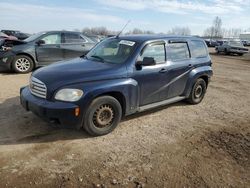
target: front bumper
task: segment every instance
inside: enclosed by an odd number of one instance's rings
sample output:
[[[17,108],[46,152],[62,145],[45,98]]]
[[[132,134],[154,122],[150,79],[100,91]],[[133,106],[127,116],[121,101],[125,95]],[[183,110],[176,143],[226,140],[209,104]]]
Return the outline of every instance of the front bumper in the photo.
[[[54,102],[43,99],[32,95],[28,87],[25,87],[20,89],[20,100],[21,104],[27,111],[31,111],[38,116],[48,122],[53,123],[58,123],[64,126],[72,128],[80,128],[81,126],[81,115],[77,116],[75,116],[75,110],[78,106],[76,104],[64,102],[56,101]]]
[[[230,52],[233,53],[239,53],[243,54],[248,53],[248,51],[239,49],[230,49]]]
[[[11,51],[4,52],[6,51],[0,51],[0,67],[4,69],[11,70],[11,65],[14,60],[15,56],[16,55],[10,52]]]

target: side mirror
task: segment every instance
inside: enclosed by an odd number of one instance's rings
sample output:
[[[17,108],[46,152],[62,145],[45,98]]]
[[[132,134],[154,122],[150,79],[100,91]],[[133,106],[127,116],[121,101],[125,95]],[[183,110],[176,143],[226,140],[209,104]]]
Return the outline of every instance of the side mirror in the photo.
[[[150,57],[144,57],[142,61],[138,61],[137,64],[137,65],[148,66],[156,65],[156,60],[155,62],[154,58]]]
[[[46,43],[45,42],[44,40],[40,40],[36,42],[37,45],[41,45]]]

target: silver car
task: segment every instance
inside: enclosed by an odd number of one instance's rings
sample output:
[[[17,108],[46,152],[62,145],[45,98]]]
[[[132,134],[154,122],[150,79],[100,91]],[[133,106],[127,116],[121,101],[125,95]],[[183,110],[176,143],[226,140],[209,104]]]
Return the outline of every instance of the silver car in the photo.
[[[224,41],[221,46],[216,46],[215,49],[217,53],[221,53],[222,52],[226,54],[237,54],[241,56],[246,53],[248,53],[248,49],[244,47],[241,41],[234,40],[230,40],[228,41]]]

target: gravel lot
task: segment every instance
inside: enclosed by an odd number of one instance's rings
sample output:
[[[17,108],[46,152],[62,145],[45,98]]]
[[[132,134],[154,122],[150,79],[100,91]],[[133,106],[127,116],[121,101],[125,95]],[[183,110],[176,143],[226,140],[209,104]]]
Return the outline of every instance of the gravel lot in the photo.
[[[29,75],[20,75],[8,73],[0,73],[0,187],[132,187],[250,187],[250,59],[248,55],[242,57],[234,56],[215,55],[212,51],[211,57],[213,61],[214,75],[203,102],[198,105],[189,105],[184,102],[180,102],[169,106],[131,116],[123,120],[113,133],[100,137],[90,137],[82,131],[78,131],[53,127],[44,122],[31,113],[24,110],[19,104],[19,88],[28,84]]]

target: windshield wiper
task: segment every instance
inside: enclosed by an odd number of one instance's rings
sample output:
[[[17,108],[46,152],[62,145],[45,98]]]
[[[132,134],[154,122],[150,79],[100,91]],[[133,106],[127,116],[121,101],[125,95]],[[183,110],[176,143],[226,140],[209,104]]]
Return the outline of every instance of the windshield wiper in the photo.
[[[101,62],[104,62],[104,59],[101,57],[96,55],[92,55],[91,57],[101,60]]]

